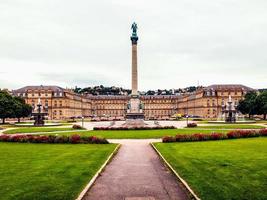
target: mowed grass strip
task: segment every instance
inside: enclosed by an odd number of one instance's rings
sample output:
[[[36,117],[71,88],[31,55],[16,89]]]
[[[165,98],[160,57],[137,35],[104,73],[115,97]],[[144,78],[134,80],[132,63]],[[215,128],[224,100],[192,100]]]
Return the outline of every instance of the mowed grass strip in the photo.
[[[155,143],[156,147],[179,174],[187,181],[190,186],[198,195],[201,199],[210,200],[232,199],[241,200],[245,199],[262,200],[267,199],[267,194],[266,190],[267,182],[267,138],[262,137],[258,138],[240,139],[203,142],[167,143]]]
[[[71,200],[76,198],[90,180],[112,152],[115,148],[116,144],[99,145],[93,144],[79,144],[75,145],[67,144],[33,144],[11,143],[0,143],[0,158],[1,162],[0,167],[0,183],[1,187],[0,192],[0,200],[23,200],[36,199],[40,200],[63,199]]]
[[[142,139],[157,138],[161,138],[164,136],[174,136],[178,134],[184,134],[205,133],[210,133],[214,132],[225,133],[230,130],[223,130],[217,129],[219,130],[213,129],[215,130],[195,129],[161,129],[156,130],[106,130],[88,131],[76,132],[78,133],[73,132],[53,133],[48,135],[64,135],[68,136],[70,135],[77,134],[87,136],[94,136],[101,137],[109,139]]]
[[[3,133],[8,134],[25,133],[29,133],[44,132],[48,132],[61,131],[65,131],[76,130],[71,127],[26,127],[24,128],[16,128],[4,131]]]
[[[197,128],[213,129],[258,129],[265,128],[264,126],[258,125],[252,125],[236,124],[225,124],[223,125],[214,125],[198,126]]]

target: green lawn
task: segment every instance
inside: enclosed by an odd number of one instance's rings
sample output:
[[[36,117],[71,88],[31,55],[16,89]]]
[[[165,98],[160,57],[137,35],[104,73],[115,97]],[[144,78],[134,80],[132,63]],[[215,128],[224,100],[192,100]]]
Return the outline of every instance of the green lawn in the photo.
[[[82,145],[60,144],[33,144],[11,143],[0,143],[0,163],[0,200],[23,200],[36,199],[40,200],[63,199],[75,199],[94,175],[107,158],[115,148],[116,144],[99,145],[87,144]]]
[[[220,125],[216,124],[218,125],[201,126],[195,127],[197,128],[216,129],[259,129],[264,128],[264,126],[258,125],[238,124],[224,124]]]
[[[210,200],[227,199],[244,200],[242,199],[261,200],[267,199],[267,138],[260,137],[260,138],[239,139],[218,141],[202,142],[174,143],[155,143],[156,147],[173,167],[188,183],[193,190],[198,194],[201,199]]]
[[[156,138],[160,138],[167,135],[170,136],[174,136],[177,134],[183,134],[204,133],[219,132],[224,133],[230,130],[215,130],[217,129],[212,130],[208,130],[202,129],[204,130],[198,129],[163,129],[161,130],[111,130],[107,131],[102,130],[92,131],[84,131],[75,133],[75,132],[54,133],[48,134],[51,135],[71,135],[76,134],[88,136],[94,136],[103,137],[109,139],[137,139]]]
[[[24,133],[30,133],[41,132],[45,132],[62,131],[66,131],[75,130],[71,127],[25,127],[23,128],[17,128],[4,131],[5,134],[9,134]]]

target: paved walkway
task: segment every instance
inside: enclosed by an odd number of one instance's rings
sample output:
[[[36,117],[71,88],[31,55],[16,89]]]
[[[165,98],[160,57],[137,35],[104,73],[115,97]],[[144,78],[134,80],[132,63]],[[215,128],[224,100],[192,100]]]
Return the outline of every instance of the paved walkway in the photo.
[[[180,200],[189,199],[186,193],[176,178],[164,165],[156,153],[149,144],[150,142],[161,141],[159,140],[126,140],[108,140],[115,143],[121,143],[122,145],[119,151],[110,164],[106,168],[100,177],[96,181],[92,188],[87,193],[83,200],[150,200],[155,200],[153,199],[161,200],[174,199]]]

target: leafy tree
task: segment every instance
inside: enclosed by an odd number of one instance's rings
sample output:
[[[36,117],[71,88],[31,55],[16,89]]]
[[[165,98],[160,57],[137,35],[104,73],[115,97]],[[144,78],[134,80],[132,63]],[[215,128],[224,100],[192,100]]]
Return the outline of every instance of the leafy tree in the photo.
[[[7,93],[6,91],[1,91],[0,89],[0,117],[2,120],[3,125],[5,123],[5,119],[13,116],[14,112],[13,108],[14,104],[14,102],[12,96]]]
[[[248,114],[251,119],[252,114],[253,115],[263,115],[264,117],[264,119],[266,119],[267,109],[267,91],[263,91],[258,94],[255,92],[250,92],[245,95],[244,99],[239,101],[239,104],[237,108],[242,114]]]
[[[240,100],[239,103],[238,107],[236,108],[243,114],[248,114],[250,119],[251,117],[251,116],[258,113],[258,108],[256,100],[257,98],[257,93],[254,91],[250,92],[249,92],[245,95],[244,99]]]
[[[258,108],[258,113],[256,113],[264,116],[264,119],[266,119],[267,111],[267,91],[264,91],[260,93],[257,97],[256,101]]]
[[[1,91],[0,89],[0,118],[2,119],[2,123],[5,123],[5,119],[8,118],[18,118],[18,121],[20,121],[20,118],[29,116],[31,114],[32,108],[31,106],[25,103],[24,99],[23,99],[19,97],[13,97],[5,91]]]
[[[13,112],[14,116],[12,116],[18,119],[18,122],[20,122],[20,118],[24,117],[28,117],[31,113],[32,111],[32,107],[24,102],[26,101],[25,100],[19,97],[14,97],[14,114]]]

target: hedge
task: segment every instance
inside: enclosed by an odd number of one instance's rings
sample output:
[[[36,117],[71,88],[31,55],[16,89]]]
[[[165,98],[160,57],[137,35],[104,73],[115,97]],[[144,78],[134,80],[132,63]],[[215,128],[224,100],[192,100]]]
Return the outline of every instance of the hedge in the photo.
[[[3,134],[5,135],[0,135],[0,142],[11,142],[30,143],[62,143],[81,144],[106,144],[110,143],[104,138],[100,138],[95,136],[82,136],[78,135],[64,136],[44,135],[11,135]]]
[[[241,138],[256,137],[263,136],[267,136],[267,128],[259,130],[235,130],[231,131],[226,134],[220,133],[203,134],[201,133],[193,134],[189,134],[183,135],[185,134],[179,134],[175,136],[165,136],[162,138],[162,142],[166,143],[173,142],[187,142],[200,141],[217,140],[230,139]]]

